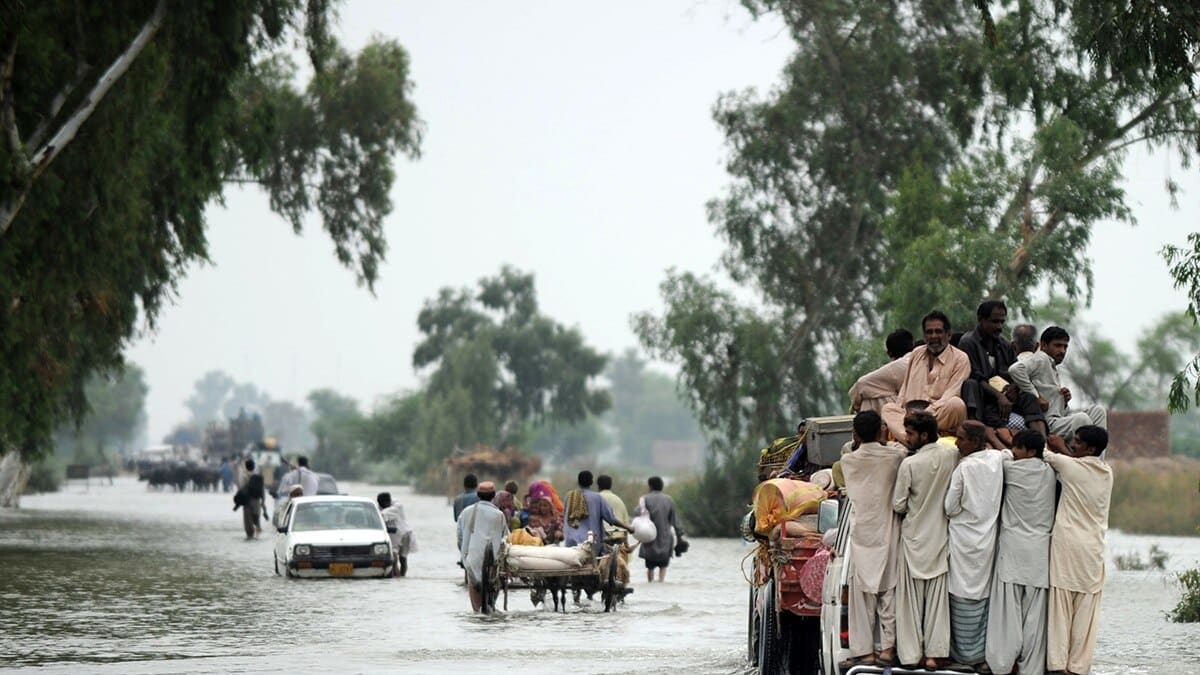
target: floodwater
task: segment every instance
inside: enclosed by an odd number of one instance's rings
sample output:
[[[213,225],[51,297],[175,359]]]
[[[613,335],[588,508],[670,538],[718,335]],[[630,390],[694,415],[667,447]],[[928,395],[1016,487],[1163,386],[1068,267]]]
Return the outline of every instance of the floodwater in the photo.
[[[472,615],[456,563],[452,517],[445,500],[388,487],[403,504],[421,548],[410,557],[409,577],[392,580],[287,580],[273,575],[271,535],[246,542],[229,494],[153,492],[131,478],[118,478],[114,486],[72,486],[57,493],[23,498],[21,510],[0,511],[0,668],[61,672],[371,672],[454,673],[469,671],[537,673],[743,673],[747,591],[740,565],[751,548],[738,540],[693,540],[689,553],[673,561],[666,584],[648,584],[634,560],[634,592],[616,614],[604,614],[598,600],[561,614],[533,607],[526,592],[512,592],[508,611],[492,617]],[[1200,625],[1171,624],[1164,617],[1179,595],[1163,572],[1117,572],[1110,568],[1094,674],[1200,673]],[[1200,564],[1200,539],[1111,535],[1109,553],[1146,552],[1154,542],[1170,554],[1171,572]],[[342,489],[372,498],[380,487],[350,483]]]

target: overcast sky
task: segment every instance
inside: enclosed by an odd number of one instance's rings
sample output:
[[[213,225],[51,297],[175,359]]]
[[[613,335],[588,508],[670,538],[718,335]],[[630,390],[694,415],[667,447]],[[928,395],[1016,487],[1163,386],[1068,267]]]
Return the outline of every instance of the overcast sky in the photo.
[[[427,127],[420,161],[399,160],[387,235],[390,249],[373,296],[355,283],[354,273],[336,264],[331,244],[317,222],[296,237],[256,190],[229,191],[225,206],[209,209],[210,265],[191,269],[173,306],[164,310],[157,330],[134,343],[127,357],[147,369],[149,436],[155,441],[188,416],[183,404],[200,375],[215,368],[264,389],[273,398],[300,401],[314,388],[329,386],[359,399],[367,409],[381,395],[418,385],[410,354],[419,337],[414,320],[423,302],[444,286],[466,286],[508,264],[535,273],[542,310],[565,324],[578,326],[592,346],[612,353],[637,344],[628,320],[632,312],[662,307],[657,288],[667,268],[712,272],[723,247],[705,218],[704,204],[727,186],[724,140],[709,115],[718,94],[732,89],[771,87],[793,46],[778,21],[754,21],[734,2],[725,0],[588,4],[552,2],[394,2],[359,0],[344,4],[339,29],[345,45],[356,50],[376,33],[397,39],[411,55],[415,102]],[[1167,155],[1131,155],[1127,186],[1138,227],[1102,222],[1093,233],[1096,294],[1089,316],[1122,344],[1131,345],[1139,331],[1164,312],[1184,307],[1184,296],[1174,290],[1158,251],[1166,243],[1182,243],[1200,215],[1200,179],[1175,167]],[[1163,186],[1169,174],[1185,187],[1178,210],[1171,210]]]

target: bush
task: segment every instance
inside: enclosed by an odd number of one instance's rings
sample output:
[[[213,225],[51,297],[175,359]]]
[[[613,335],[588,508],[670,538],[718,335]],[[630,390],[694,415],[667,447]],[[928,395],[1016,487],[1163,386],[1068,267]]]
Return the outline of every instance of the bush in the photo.
[[[1178,574],[1176,580],[1183,589],[1183,593],[1177,605],[1167,616],[1174,622],[1181,623],[1189,623],[1200,622],[1200,568],[1195,568]]]
[[[41,459],[31,466],[29,478],[23,492],[25,494],[32,494],[52,492],[58,492],[64,474],[65,468],[63,464],[51,455]]]
[[[1111,461],[1114,477],[1109,524],[1115,529],[1131,533],[1170,535],[1194,535],[1200,522],[1200,495],[1197,491],[1197,479],[1200,475],[1200,460],[1178,457],[1146,460]]]
[[[734,458],[721,466],[710,457],[703,473],[697,477],[678,484],[676,500],[681,518],[685,521],[688,532],[697,536],[726,537],[740,537],[740,521],[749,510],[754,489],[758,483],[755,473],[760,450],[748,449],[734,453]]]
[[[1148,554],[1148,559],[1143,559],[1137,552],[1130,552],[1114,555],[1114,563],[1118,570],[1127,571],[1164,570],[1166,563],[1170,556],[1157,545],[1153,543]]]

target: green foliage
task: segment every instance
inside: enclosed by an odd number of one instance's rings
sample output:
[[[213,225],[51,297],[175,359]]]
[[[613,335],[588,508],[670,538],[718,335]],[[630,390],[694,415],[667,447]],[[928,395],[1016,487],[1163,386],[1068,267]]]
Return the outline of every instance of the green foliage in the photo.
[[[321,0],[253,0],[237,3],[125,0],[96,4],[52,0],[34,3],[5,3],[0,11],[0,71],[13,73],[0,84],[0,265],[0,348],[6,366],[0,379],[0,453],[15,448],[31,459],[49,447],[52,430],[68,416],[80,417],[86,409],[85,385],[95,373],[113,372],[122,362],[122,350],[143,326],[151,328],[189,265],[207,260],[204,212],[230,182],[259,184],[269,193],[271,207],[298,229],[308,213],[319,215],[339,257],[368,286],[374,283],[384,248],[382,220],[390,209],[391,163],[396,154],[417,155],[421,129],[412,104],[407,55],[395,42],[375,41],[357,55],[346,54],[328,34],[335,4]],[[129,68],[102,97],[89,95],[101,74],[135,43],[139,31],[150,37]],[[301,92],[286,54],[301,40],[308,49],[314,78]],[[49,147],[50,140],[79,121],[78,133]]]
[[[649,465],[651,458],[650,450],[656,441],[702,441],[703,437],[694,415],[681,400],[673,379],[666,375],[646,369],[646,364],[632,348],[611,361],[607,371],[613,403],[612,409],[605,418],[615,430],[622,457],[626,462],[641,466]]]
[[[1152,2],[1130,2],[1126,0],[1072,0],[1055,5],[1065,10],[1068,6],[1071,12],[1081,18],[1075,29],[1075,40],[1084,46],[1099,68],[1149,70],[1157,82],[1171,82],[1182,78],[1191,86],[1195,76],[1194,58],[1200,46],[1200,8],[1191,0],[1156,0]],[[989,8],[996,0],[973,0],[981,12],[983,24],[989,27],[993,22]],[[994,25],[987,33],[992,43],[996,41]]]
[[[1145,559],[1139,553],[1131,551],[1114,555],[1114,564],[1117,569],[1123,571],[1164,570],[1170,555],[1163,550],[1156,544],[1152,544]]]
[[[1162,252],[1174,280],[1176,289],[1185,289],[1188,296],[1187,316],[1192,320],[1193,329],[1200,324],[1200,233],[1192,233],[1187,236],[1191,250],[1173,246],[1165,246]],[[1169,395],[1169,405],[1172,412],[1187,410],[1193,403],[1200,408],[1200,352],[1179,370],[1172,382]]]
[[[421,400],[414,439],[406,457],[414,472],[425,472],[445,459],[454,448],[466,448],[481,444],[503,447],[521,440],[529,425],[574,426],[607,410],[611,403],[608,392],[593,387],[591,382],[603,372],[607,358],[585,344],[579,329],[565,327],[539,312],[533,276],[505,266],[498,276],[480,279],[476,290],[443,288],[436,299],[427,301],[417,319],[424,338],[412,355],[414,368],[432,370]]]
[[[30,465],[28,479],[22,494],[33,494],[57,492],[60,488],[65,472],[66,462],[58,457],[51,455],[41,457]]]
[[[1111,463],[1114,473],[1109,522],[1110,527],[1129,533],[1167,535],[1195,535],[1200,521],[1200,495],[1197,491],[1197,482],[1200,477],[1200,460],[1174,457],[1169,459],[1139,460],[1135,462],[1115,461]]]
[[[95,376],[86,385],[85,394],[89,403],[89,410],[77,424],[65,424],[56,431],[56,454],[82,463],[101,464],[109,462],[115,454],[126,454],[133,449],[132,445],[144,435],[146,426],[145,401],[148,390],[143,369],[135,364],[128,364],[117,374],[109,377]]]
[[[286,454],[295,454],[315,446],[316,440],[311,431],[308,410],[290,401],[267,400],[261,407],[265,435],[276,439],[278,446]]]
[[[804,2],[800,0],[749,0],[752,11],[783,16],[797,49],[771,94],[733,93],[719,99],[714,115],[728,137],[732,183],[723,197],[710,203],[710,219],[727,243],[724,270],[758,300],[745,306],[709,281],[671,272],[662,287],[666,313],[636,318],[640,339],[653,353],[680,365],[682,383],[704,427],[727,441],[724,447],[757,446],[791,427],[782,411],[815,413],[841,410],[848,367],[857,367],[862,357],[842,351],[850,341],[875,338],[900,325],[915,329],[920,317],[932,307],[942,307],[962,329],[972,325],[974,308],[983,297],[1005,297],[1013,308],[1028,307],[1035,291],[1048,286],[1084,304],[1090,299],[1092,270],[1085,250],[1097,220],[1133,220],[1120,185],[1124,150],[1135,145],[1170,146],[1185,164],[1194,158],[1200,121],[1194,96],[1181,77],[1153,80],[1152,63],[1110,60],[1098,69],[1088,56],[1097,15],[1078,3],[1024,0],[993,4],[981,22],[977,8],[961,2]]]
[[[680,516],[686,524],[685,530],[697,536],[726,537],[738,536],[739,522],[749,509],[749,502],[757,481],[754,471],[759,453],[759,449],[749,448],[723,449],[709,459],[702,474],[685,480],[674,488]],[[728,458],[721,464],[717,458]]]
[[[557,424],[552,422],[541,425],[531,430],[528,441],[521,446],[533,454],[552,459],[559,464],[589,458],[594,460],[596,453],[605,447],[609,439],[608,435],[596,417],[589,417],[575,424]]]
[[[330,389],[318,389],[309,394],[308,401],[313,411],[314,420],[311,425],[311,430],[316,439],[316,446],[310,465],[317,471],[329,473],[340,479],[355,479],[360,477],[360,462],[363,454],[362,435],[363,417],[355,400]]]
[[[194,384],[194,392],[184,404],[190,410],[192,423],[202,428],[211,423],[219,420],[230,391],[236,386],[235,380],[227,374],[221,371],[209,371]]]
[[[1200,568],[1193,568],[1177,575],[1176,579],[1182,589],[1182,595],[1176,606],[1168,615],[1173,622],[1180,623],[1193,623],[1200,622]]]

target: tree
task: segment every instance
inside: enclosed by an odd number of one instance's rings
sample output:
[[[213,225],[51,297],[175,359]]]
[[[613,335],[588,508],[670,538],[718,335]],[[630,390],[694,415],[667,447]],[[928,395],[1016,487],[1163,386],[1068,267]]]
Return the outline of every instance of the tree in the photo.
[[[1190,0],[1156,0],[1152,2],[1121,0],[1071,0],[1071,12],[1089,16],[1088,26],[1093,29],[1089,32],[1081,32],[1075,37],[1086,46],[1091,57],[1101,66],[1114,65],[1118,68],[1132,66],[1151,69],[1156,81],[1171,81],[1183,76],[1189,84],[1194,80],[1196,58],[1200,52],[1200,7]],[[995,0],[974,0],[980,10],[985,30],[991,40],[995,41],[995,29],[990,7]]]
[[[1188,244],[1192,247],[1190,251],[1182,247],[1168,246],[1163,249],[1163,255],[1169,267],[1177,289],[1185,289],[1188,296],[1188,305],[1185,313],[1191,320],[1193,328],[1200,326],[1200,233],[1190,233],[1188,237]],[[1200,407],[1200,353],[1198,353],[1179,369],[1171,384],[1169,396],[1169,405],[1172,412],[1186,411],[1192,403]]]
[[[761,303],[742,306],[708,280],[673,274],[663,285],[666,315],[638,319],[643,343],[682,366],[682,375],[705,426],[755,446],[789,425],[775,411],[840,410],[844,394],[834,382],[844,343],[904,325],[914,330],[925,311],[942,306],[965,328],[982,297],[1005,297],[1014,308],[1030,306],[1034,291],[1048,284],[1079,303],[1090,299],[1091,270],[1085,249],[1097,219],[1133,220],[1120,185],[1123,154],[1133,145],[1170,146],[1185,162],[1194,157],[1200,130],[1195,96],[1182,76],[1154,81],[1150,64],[1092,61],[1085,36],[1096,28],[1097,15],[1058,2],[1023,0],[993,5],[994,41],[985,40],[971,7],[957,2],[887,3],[768,0],[747,3],[755,11],[782,14],[798,46],[780,85],[770,96],[726,95],[714,111],[730,142],[732,187],[710,206],[710,218],[729,246],[722,263],[733,281],[747,286]],[[763,333],[754,348],[747,345],[746,331]],[[773,423],[747,424],[755,414]]]
[[[270,401],[269,396],[250,383],[242,383],[234,385],[222,406],[223,415],[227,418],[234,418],[241,410],[263,412]]]
[[[275,438],[283,452],[289,454],[298,453],[316,446],[316,440],[310,429],[311,422],[307,411],[302,407],[290,401],[268,400],[261,408],[264,421],[264,429],[266,434]]]
[[[681,400],[672,377],[646,369],[646,363],[635,350],[629,349],[611,361],[606,374],[611,384],[612,408],[606,417],[616,432],[616,439],[625,461],[647,466],[651,460],[650,450],[655,442],[665,440],[702,442],[703,437],[694,415]]]
[[[191,411],[191,422],[202,429],[212,422],[218,421],[224,409],[224,405],[230,393],[236,385],[235,379],[222,371],[216,370],[205,373],[194,385],[194,392],[184,404]]]
[[[504,447],[518,439],[529,424],[577,424],[608,409],[610,402],[607,392],[592,387],[594,379],[602,373],[607,359],[586,344],[578,329],[565,327],[539,312],[533,276],[505,266],[497,276],[481,279],[476,290],[443,288],[436,299],[427,301],[418,316],[418,326],[424,337],[413,352],[413,367],[431,372],[422,403],[420,445],[408,458],[415,469],[426,470],[445,458],[455,447],[470,447],[479,443]]]
[[[340,261],[354,268],[360,281],[371,288],[384,252],[383,218],[389,213],[394,156],[418,154],[421,126],[412,103],[407,54],[395,42],[376,40],[354,56],[341,49],[328,31],[336,6],[328,0],[271,0],[180,2],[129,0],[98,4],[52,0],[34,3],[5,3],[0,13],[0,223],[0,324],[5,362],[0,410],[0,453],[17,447],[27,459],[46,449],[51,431],[65,415],[80,416],[86,407],[84,385],[93,374],[113,372],[122,362],[122,349],[143,325],[153,330],[159,311],[190,264],[207,260],[204,211],[231,183],[260,185],[269,196],[271,208],[298,230],[308,213],[319,214]],[[286,54],[297,41],[306,46],[313,77],[303,90],[294,85],[296,69]]]
[[[127,364],[118,375],[111,377],[95,377],[87,384],[85,392],[91,408],[78,424],[66,424],[58,430],[58,452],[79,461],[106,462],[112,453],[127,454],[146,431],[145,399],[148,391],[143,370],[135,364]]]
[[[318,389],[309,394],[308,401],[313,411],[314,419],[311,425],[311,430],[316,439],[315,457],[313,461],[314,470],[330,473],[339,478],[359,478],[358,463],[362,453],[361,433],[363,418],[355,400],[330,389]]]

